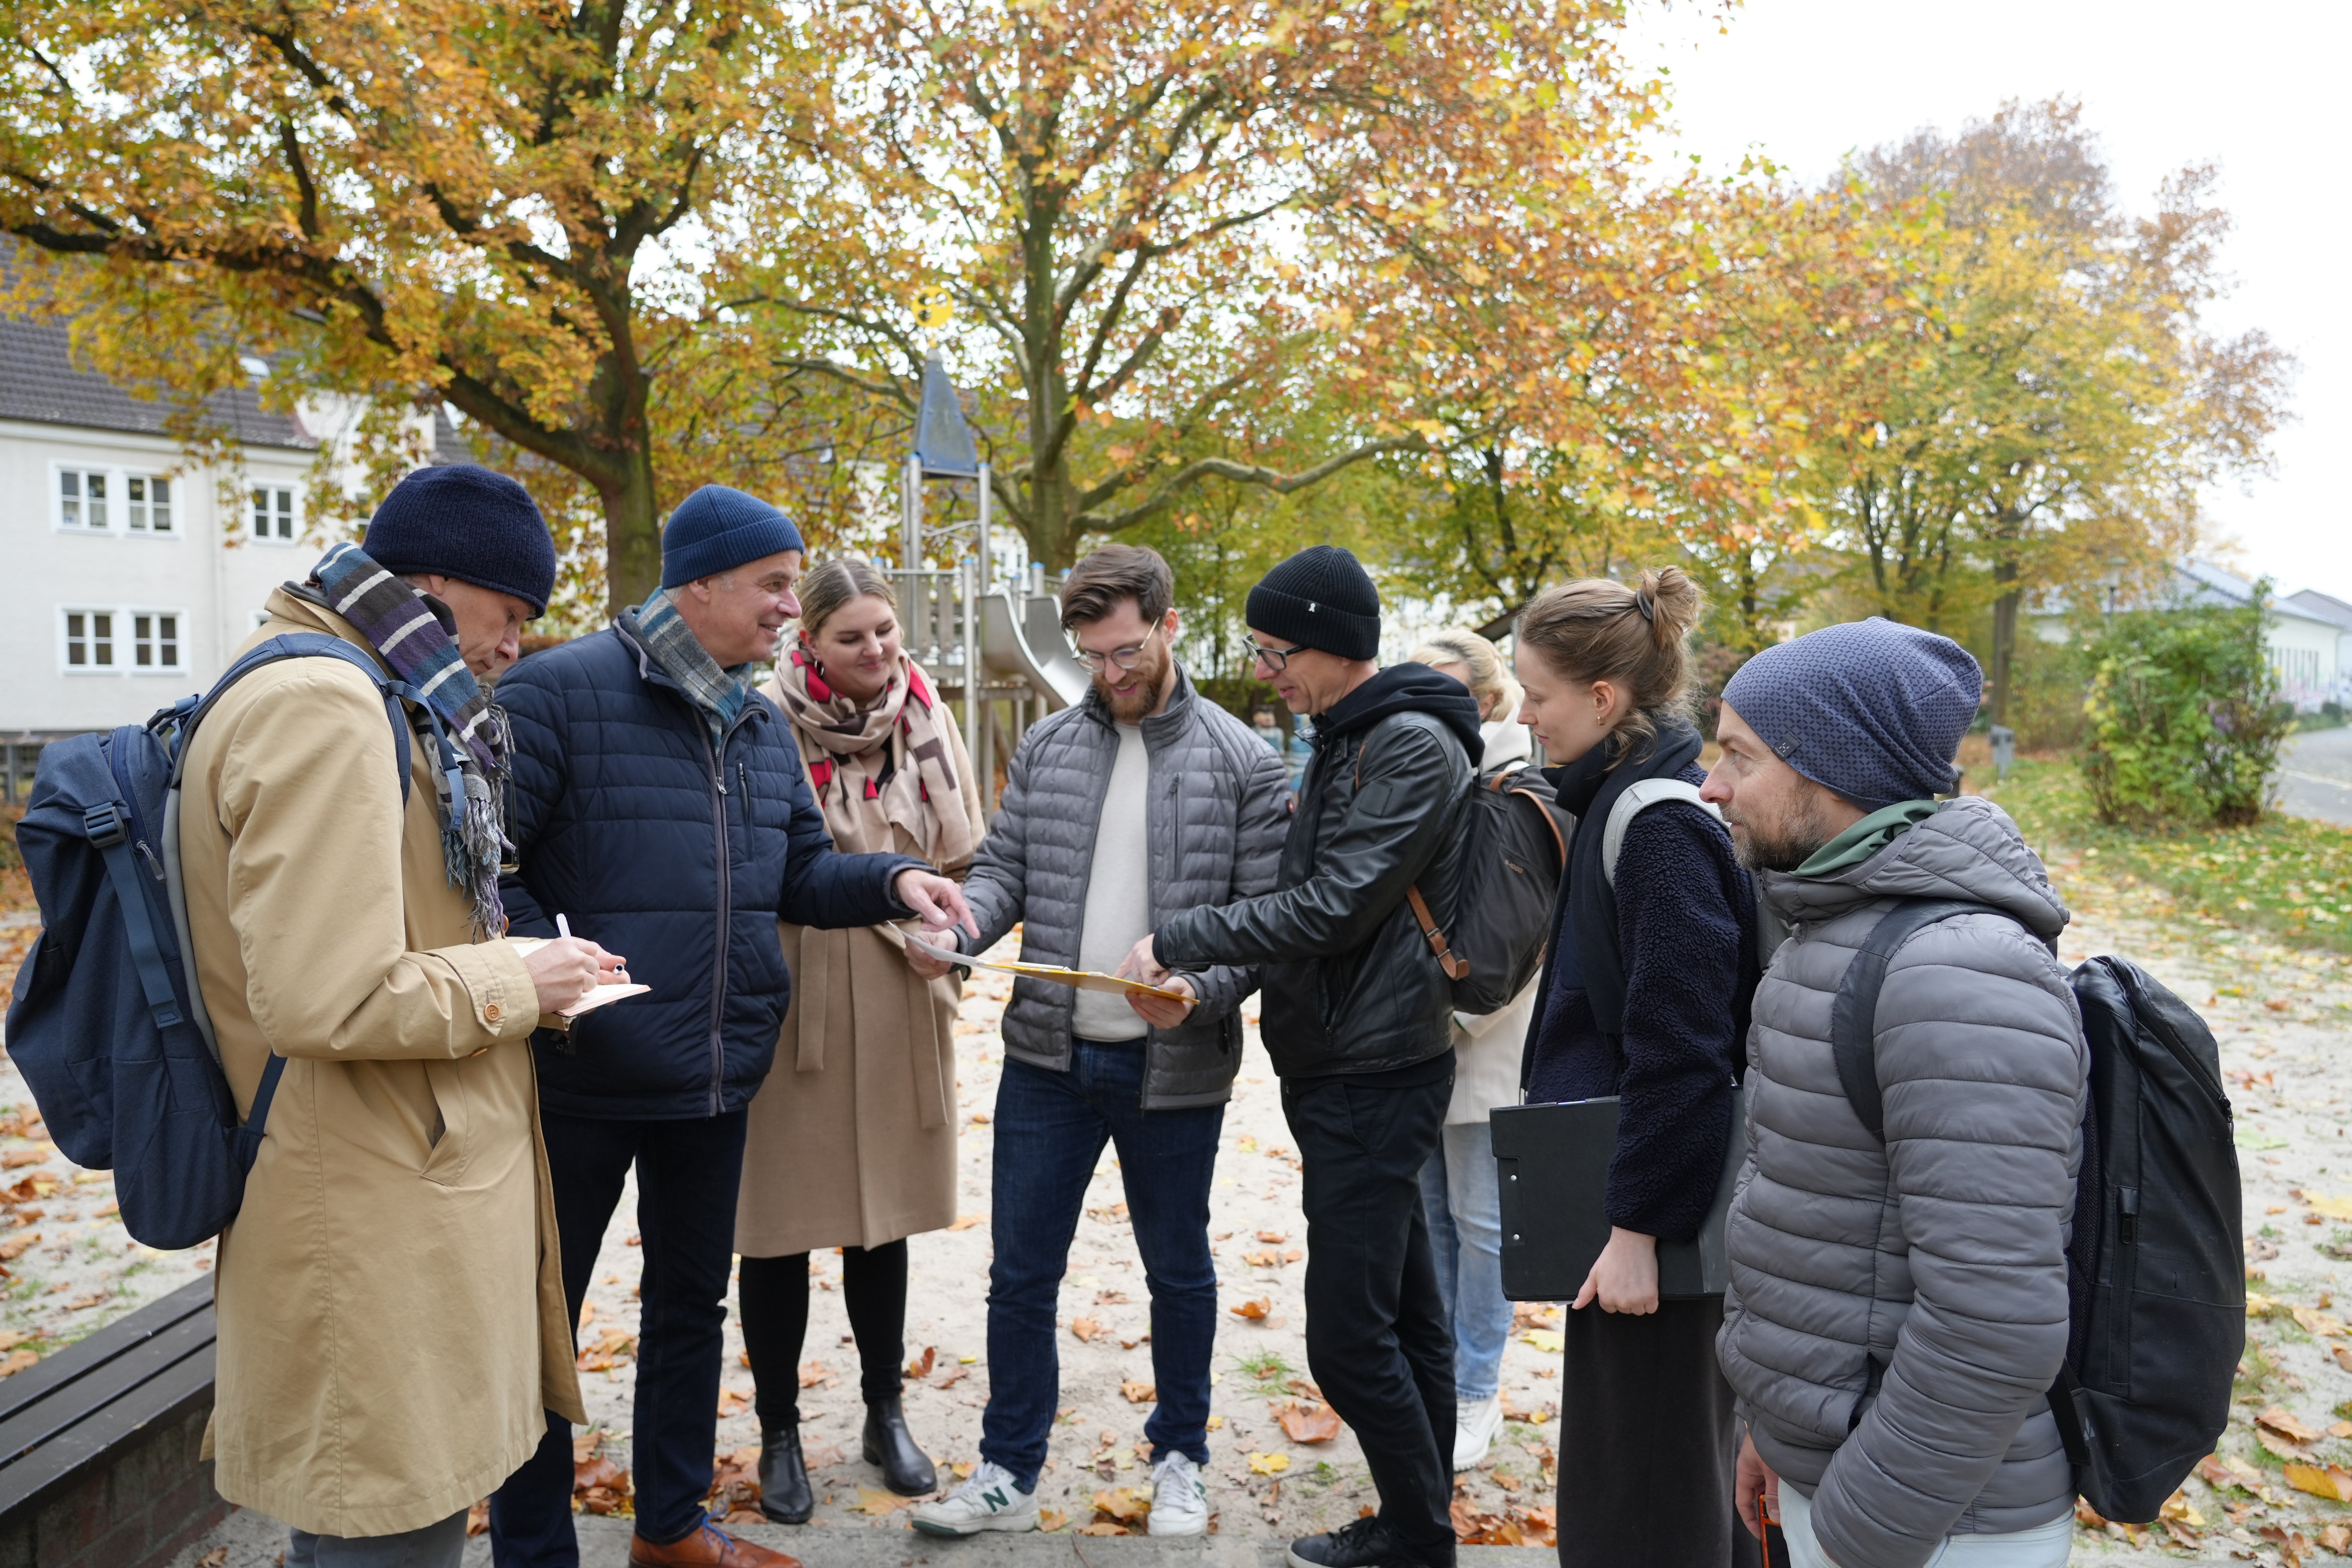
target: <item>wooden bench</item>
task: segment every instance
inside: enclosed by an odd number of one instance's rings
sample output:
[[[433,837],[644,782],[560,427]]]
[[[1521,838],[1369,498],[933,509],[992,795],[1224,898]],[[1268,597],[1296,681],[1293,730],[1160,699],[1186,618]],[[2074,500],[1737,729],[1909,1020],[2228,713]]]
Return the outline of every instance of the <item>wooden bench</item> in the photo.
[[[143,1308],[0,1383],[0,1568],[141,1568],[162,1563],[212,1528],[230,1511],[214,1489],[211,1465],[197,1457],[214,1402],[215,1334],[211,1280],[207,1276]]]

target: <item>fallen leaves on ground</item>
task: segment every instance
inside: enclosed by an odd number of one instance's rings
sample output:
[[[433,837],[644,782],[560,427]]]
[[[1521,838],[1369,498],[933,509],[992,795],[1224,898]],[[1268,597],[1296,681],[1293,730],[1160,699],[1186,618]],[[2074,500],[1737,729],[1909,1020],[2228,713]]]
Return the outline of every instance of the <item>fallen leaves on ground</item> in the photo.
[[[226,1545],[215,1548],[198,1558],[194,1568],[224,1568],[228,1557],[228,1549]]]
[[[1538,1328],[1520,1335],[1522,1342],[1547,1354],[1559,1354],[1564,1350],[1564,1336],[1559,1331]]]
[[[737,1415],[751,1407],[751,1401],[749,1396],[734,1389],[722,1387],[717,1405],[717,1415],[723,1419]]]
[[[2336,1464],[2322,1468],[2314,1465],[2289,1463],[2284,1468],[2284,1475],[2288,1484],[2299,1491],[2337,1501],[2352,1501],[2352,1472]]]
[[[1466,1498],[1456,1498],[1450,1508],[1457,1541],[1461,1545],[1546,1547],[1554,1544],[1554,1510],[1548,1508],[1508,1506],[1501,1515],[1479,1510]]]
[[[40,1358],[37,1352],[28,1349],[19,1349],[9,1354],[4,1362],[0,1362],[0,1379],[11,1376],[37,1363]]]
[[[960,1365],[950,1369],[933,1383],[933,1386],[941,1389],[952,1388],[957,1383],[971,1375],[971,1367]]]
[[[41,1233],[37,1232],[16,1237],[0,1243],[0,1262],[14,1260],[41,1240]]]
[[[1289,1455],[1278,1453],[1253,1453],[1248,1456],[1247,1464],[1251,1473],[1271,1476],[1285,1472],[1290,1468]]]
[[[705,1505],[721,1523],[765,1522],[765,1516],[758,1510],[761,1489],[756,1477],[760,1449],[754,1445],[715,1457],[712,1485]]]
[[[2339,1319],[2307,1307],[2293,1307],[2290,1311],[2294,1321],[2306,1331],[2319,1337],[2343,1337],[2347,1331],[2345,1323]]]
[[[616,1328],[605,1330],[595,1345],[581,1352],[576,1363],[580,1371],[605,1371],[626,1363],[633,1358],[636,1336],[629,1331]]]
[[[1124,1291],[1112,1289],[1105,1289],[1097,1291],[1096,1298],[1096,1305],[1127,1304],[1129,1299]]]
[[[1129,1404],[1149,1404],[1156,1402],[1156,1385],[1150,1382],[1136,1380],[1123,1380],[1120,1385],[1120,1394]]]
[[[1049,1532],[1058,1531],[1066,1526],[1068,1520],[1066,1513],[1055,1509],[1041,1509],[1038,1515],[1038,1527],[1041,1531]]]
[[[2322,1441],[2326,1434],[2311,1426],[2281,1406],[2273,1405],[2256,1417],[2256,1425],[2265,1435],[2281,1438],[2300,1447],[2308,1447]]]
[[[1126,1221],[1129,1215],[1129,1205],[1123,1201],[1118,1201],[1105,1207],[1091,1208],[1086,1211],[1089,1217],[1103,1223],[1120,1223]]]
[[[852,1508],[852,1511],[863,1512],[872,1517],[883,1517],[898,1510],[913,1506],[917,1500],[899,1496],[890,1491],[862,1486],[857,1487],[858,1500]]]
[[[11,1150],[0,1155],[0,1169],[13,1169],[45,1163],[56,1151],[45,1146],[33,1148]]]
[[[1097,1525],[1110,1523],[1124,1527],[1140,1526],[1148,1517],[1151,1505],[1151,1496],[1149,1489],[1141,1487],[1096,1490],[1092,1495],[1092,1503],[1097,1516],[1093,1523]]]
[[[574,1467],[573,1505],[575,1510],[599,1515],[632,1512],[630,1475],[600,1452],[605,1434],[593,1428],[573,1439]]]
[[[820,1362],[813,1361],[801,1369],[799,1375],[799,1385],[803,1388],[814,1387],[831,1379],[835,1374]],[[748,1366],[748,1355],[745,1360]]]
[[[1279,1246],[1287,1240],[1286,1233],[1268,1230],[1263,1230],[1256,1233],[1256,1238],[1259,1242],[1269,1245]]]
[[[1269,1407],[1280,1427],[1291,1441],[1304,1445],[1318,1444],[1331,1441],[1343,1431],[1343,1422],[1328,1405],[1291,1400],[1278,1403],[1270,1402]]]
[[[987,1216],[983,1215],[971,1214],[960,1215],[946,1227],[950,1232],[965,1230],[985,1223]]]
[[[1254,1321],[1264,1321],[1269,1315],[1272,1304],[1270,1298],[1259,1298],[1244,1303],[1229,1310],[1234,1315]]]
[[[1073,1319],[1069,1326],[1073,1335],[1082,1342],[1087,1342],[1103,1331],[1100,1323],[1091,1317],[1077,1317]]]
[[[929,1376],[936,1365],[937,1354],[935,1347],[927,1346],[919,1358],[910,1360],[906,1368],[907,1377],[919,1380]]]
[[[1279,1268],[1281,1263],[1280,1256],[1271,1249],[1248,1252],[1243,1255],[1243,1262],[1253,1267]]]

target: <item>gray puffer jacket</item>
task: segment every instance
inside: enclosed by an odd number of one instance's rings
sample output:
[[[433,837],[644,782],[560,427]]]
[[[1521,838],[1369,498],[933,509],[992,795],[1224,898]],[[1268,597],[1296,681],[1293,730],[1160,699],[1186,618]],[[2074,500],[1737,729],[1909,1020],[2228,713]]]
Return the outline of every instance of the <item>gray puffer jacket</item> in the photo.
[[[2070,1510],[2073,1479],[2045,1395],[2066,1349],[2069,1304],[2063,1256],[2079,1162],[2088,1057],[2068,979],[2048,948],[2068,919],[2040,863],[2002,810],[1979,797],[1953,800],[1862,862],[1817,879],[1766,874],[1764,897],[1792,928],[1755,994],[1747,1087],[1750,1155],[1727,1224],[1731,1280],[1717,1349],[1761,1458],[1811,1499],[1820,1542],[1841,1568],[1914,1568],[1948,1534],[2014,1532]],[[1877,1010],[1876,1068],[1884,1093],[1885,1144],[1864,1129],[1839,1084],[1829,1036],[1832,999],[1848,963],[1894,896],[1977,900],[2010,913],[1959,915],[1924,928],[1893,955]]]
[[[1279,759],[1248,727],[1198,694],[1179,668],[1176,689],[1165,710],[1140,725],[1148,758],[1147,812],[1150,918],[1154,925],[1181,910],[1255,896],[1273,888],[1291,814],[1291,795]],[[1007,787],[963,887],[986,948],[1021,922],[1023,961],[1071,967],[1077,963],[1098,821],[1118,750],[1118,730],[1093,687],[1080,703],[1050,715],[1028,730],[1009,765]],[[1182,1026],[1149,1031],[1142,1109],[1156,1110],[1218,1104],[1227,1100],[1242,1056],[1241,1001],[1258,987],[1255,968],[1222,966],[1185,970],[1201,999]],[[1002,1026],[1008,1056],[1041,1068],[1069,1070],[1074,990],[1025,977],[1017,981]]]

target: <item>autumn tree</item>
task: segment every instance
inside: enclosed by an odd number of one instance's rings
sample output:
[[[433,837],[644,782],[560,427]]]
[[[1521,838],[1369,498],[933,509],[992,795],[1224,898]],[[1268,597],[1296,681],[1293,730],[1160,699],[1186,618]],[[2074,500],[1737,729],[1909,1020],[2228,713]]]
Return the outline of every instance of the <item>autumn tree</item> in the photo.
[[[1511,319],[1582,266],[1578,218],[1606,212],[1634,176],[1637,134],[1656,113],[1655,85],[1628,72],[1617,51],[1617,0],[1359,0],[1313,6],[1189,0],[861,0],[813,14],[806,37],[835,67],[821,178],[798,170],[794,214],[730,305],[780,327],[779,370],[847,384],[882,404],[911,411],[927,339],[918,319],[929,301],[953,311],[945,346],[961,381],[977,389],[1001,506],[1039,561],[1066,564],[1089,534],[1118,533],[1160,516],[1211,479],[1289,495],[1381,454],[1430,449],[1461,436],[1435,415],[1475,402],[1452,373],[1497,374],[1502,365],[1447,364],[1426,352],[1418,311],[1432,291],[1465,290]],[[1233,456],[1230,430],[1251,409],[1323,389],[1345,402],[1319,444],[1265,462]]]
[[[1924,343],[1905,325],[1897,377],[1837,452],[1836,514],[1857,554],[1866,597],[1879,612],[1951,631],[1985,607],[1992,617],[1988,706],[1996,722],[2008,716],[2019,613],[2027,593],[2158,561],[2194,531],[2200,491],[2224,475],[2262,470],[2281,410],[2288,360],[2258,331],[2222,341],[2206,328],[2201,312],[2222,289],[2214,252],[2229,219],[2210,202],[2211,170],[2187,169],[2164,183],[2154,216],[2135,221],[2119,208],[2095,141],[2071,101],[2011,105],[1948,139],[1930,130],[1861,158],[1850,173],[1883,212],[1931,207],[1936,226],[1919,240],[1930,319]]]
[[[396,471],[407,411],[446,401],[484,434],[583,486],[601,513],[610,602],[633,602],[658,581],[657,516],[664,496],[651,430],[656,378],[716,315],[706,285],[730,271],[742,241],[741,170],[787,155],[807,112],[793,85],[805,79],[779,6],[677,0],[654,8],[615,0],[379,0],[333,5],[272,0],[0,0],[8,94],[0,110],[0,226],[68,265],[46,268],[29,286],[78,319],[79,350],[108,373],[198,407],[257,354],[275,363],[271,397],[341,393],[368,410],[358,430],[360,461]],[[736,440],[745,423],[732,408],[719,423]]]

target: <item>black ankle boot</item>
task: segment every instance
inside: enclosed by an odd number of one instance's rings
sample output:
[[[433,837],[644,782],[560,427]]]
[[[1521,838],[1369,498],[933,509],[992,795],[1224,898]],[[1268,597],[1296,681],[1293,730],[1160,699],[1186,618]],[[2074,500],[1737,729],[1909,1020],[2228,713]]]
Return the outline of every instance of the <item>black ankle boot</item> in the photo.
[[[813,1514],[814,1500],[796,1421],[763,1433],[757,1471],[762,1512],[772,1521],[795,1525],[807,1522]]]
[[[934,1463],[915,1443],[906,1425],[901,1396],[896,1394],[868,1402],[863,1437],[864,1459],[881,1466],[887,1489],[899,1496],[927,1496],[938,1489],[938,1472]]]

